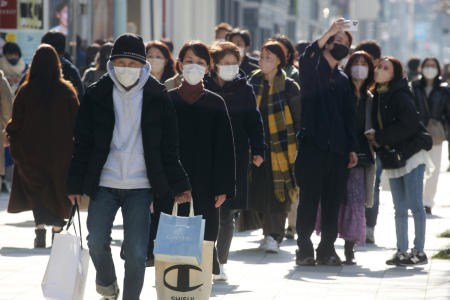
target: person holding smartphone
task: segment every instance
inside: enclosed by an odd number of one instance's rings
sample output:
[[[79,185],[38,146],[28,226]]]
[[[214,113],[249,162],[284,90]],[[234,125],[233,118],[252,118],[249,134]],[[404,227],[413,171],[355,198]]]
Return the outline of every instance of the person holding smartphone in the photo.
[[[341,265],[341,261],[335,250],[334,244],[337,237],[338,217],[339,207],[345,196],[348,169],[357,165],[358,159],[357,155],[358,145],[355,133],[355,97],[348,78],[339,66],[340,61],[347,56],[352,42],[352,35],[345,30],[349,27],[343,18],[335,21],[323,36],[310,45],[300,59],[299,67],[302,105],[301,124],[298,136],[299,142],[299,149],[295,164],[296,179],[300,189],[300,197],[297,216],[298,248],[296,255],[296,265],[315,265],[316,263],[324,265]],[[315,226],[317,212],[319,201],[321,202],[321,224],[322,232],[321,241],[316,251],[317,255],[315,260],[313,245],[310,238]]]

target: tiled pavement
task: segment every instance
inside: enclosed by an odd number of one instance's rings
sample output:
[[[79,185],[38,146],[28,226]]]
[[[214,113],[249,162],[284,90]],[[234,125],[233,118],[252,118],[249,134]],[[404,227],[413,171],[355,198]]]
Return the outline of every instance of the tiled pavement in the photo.
[[[284,241],[279,254],[267,254],[257,248],[261,239],[261,231],[256,231],[236,234],[232,246],[229,262],[226,269],[230,279],[227,283],[218,283],[213,286],[212,299],[237,299],[334,299],[450,299],[450,261],[432,259],[428,265],[414,268],[387,267],[384,262],[395,251],[395,234],[393,208],[390,191],[382,191],[379,224],[376,229],[376,245],[359,246],[356,256],[359,265],[338,267],[296,267],[294,263],[296,246],[294,241]],[[51,249],[36,250],[32,248],[34,234],[32,213],[6,214],[7,195],[3,193],[0,197],[0,300],[26,300],[43,299],[40,286]],[[430,258],[438,250],[450,244],[450,239],[437,238],[436,235],[450,227],[450,173],[445,172],[448,166],[445,152],[433,216],[427,219],[426,251]],[[123,280],[123,264],[119,257],[120,244],[122,236],[121,215],[118,213],[113,231],[113,255],[115,259],[119,282]],[[148,268],[141,299],[157,299],[154,287],[154,268]],[[86,287],[85,300],[100,299],[95,290],[95,272],[91,263]],[[337,245],[338,252],[343,258],[343,240],[338,240]],[[410,216],[410,239],[413,239],[413,222]],[[50,229],[46,237],[50,243]],[[86,213],[82,213],[82,218],[86,220]],[[314,236],[315,243],[319,240]]]

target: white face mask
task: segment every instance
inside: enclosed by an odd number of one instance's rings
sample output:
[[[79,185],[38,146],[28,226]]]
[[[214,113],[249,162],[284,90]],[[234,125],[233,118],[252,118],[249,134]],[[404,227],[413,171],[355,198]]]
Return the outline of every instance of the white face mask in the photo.
[[[215,42],[225,42],[226,41],[225,38],[220,38],[215,40],[217,41]]]
[[[235,64],[237,65],[218,65],[218,76],[225,81],[230,81],[234,79],[239,72],[239,65]]]
[[[387,71],[378,69],[376,69],[374,79],[376,83],[383,84],[388,82],[391,80],[391,76],[390,75]]]
[[[425,78],[428,79],[434,79],[438,74],[438,69],[434,67],[425,67],[422,72]]]
[[[150,64],[153,72],[158,73],[162,72],[165,66],[165,60],[160,58],[149,58],[148,61]]]
[[[245,55],[245,51],[244,48],[240,47],[238,48],[240,53],[241,59],[243,59]]]
[[[186,81],[191,85],[197,85],[203,78],[205,74],[206,70],[206,68],[200,65],[196,64],[186,64],[188,65],[183,65],[183,76]]]
[[[351,67],[351,74],[353,78],[359,80],[363,80],[367,79],[368,75],[368,67],[359,65],[358,65]]]
[[[114,66],[115,74],[119,82],[126,88],[131,86],[135,84],[138,80],[140,76],[142,68],[121,67],[118,67]]]

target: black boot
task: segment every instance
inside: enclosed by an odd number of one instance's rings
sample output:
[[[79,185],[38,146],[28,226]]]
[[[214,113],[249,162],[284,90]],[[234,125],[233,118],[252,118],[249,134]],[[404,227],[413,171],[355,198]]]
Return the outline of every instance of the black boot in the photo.
[[[355,257],[354,254],[354,248],[355,242],[345,241],[345,247],[344,245],[345,252],[344,250],[346,259],[344,263],[347,265],[355,265],[356,263]]]
[[[44,228],[39,228],[34,230],[36,235],[34,242],[34,248],[46,248],[46,229]]]

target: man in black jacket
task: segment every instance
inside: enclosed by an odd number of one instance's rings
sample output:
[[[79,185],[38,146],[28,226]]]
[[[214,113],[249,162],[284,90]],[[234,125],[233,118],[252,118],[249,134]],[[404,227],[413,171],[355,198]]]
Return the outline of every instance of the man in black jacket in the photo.
[[[344,197],[346,188],[347,168],[354,167],[357,163],[357,142],[355,134],[355,98],[348,78],[339,66],[339,62],[347,55],[352,42],[351,34],[343,31],[347,26],[344,19],[338,19],[321,38],[307,47],[300,60],[300,75],[302,107],[301,128],[299,135],[299,150],[295,165],[296,179],[300,189],[300,199],[297,218],[298,246],[296,264],[301,265],[315,265],[314,251],[310,236],[314,230],[319,200],[321,204],[321,241],[317,250],[317,264],[340,265],[341,261],[335,251],[334,244],[337,237],[338,213],[340,203]]]
[[[227,34],[226,39],[231,42],[235,44],[239,49],[241,58],[240,67],[241,70],[244,71],[248,78],[252,75],[253,71],[259,69],[258,60],[254,58],[248,56],[247,54],[250,49],[251,42],[251,38],[250,33],[246,30],[241,30],[240,28],[236,28]]]
[[[65,50],[66,38],[63,33],[54,31],[49,31],[42,37],[41,42],[42,43],[50,44],[54,47],[60,58],[63,75],[64,79],[70,81],[73,85],[77,91],[78,96],[80,99],[83,95],[83,86],[81,78],[78,69],[68,60],[64,56]]]
[[[107,299],[117,299],[119,292],[110,246],[111,240],[111,230],[118,208],[122,209],[124,228],[124,239],[125,271],[123,299],[138,300],[143,286],[150,226],[150,206],[153,196],[166,199],[174,199],[179,203],[188,202],[191,198],[189,181],[179,159],[177,117],[163,85],[159,84],[150,74],[150,65],[146,62],[145,47],[141,37],[133,34],[123,34],[115,42],[107,68],[108,73],[92,86],[88,88],[78,114],[75,132],[75,147],[68,177],[68,195],[73,204],[79,202],[82,194],[90,196],[87,225],[89,233],[87,238],[90,254],[97,272],[96,280],[97,291]]]

